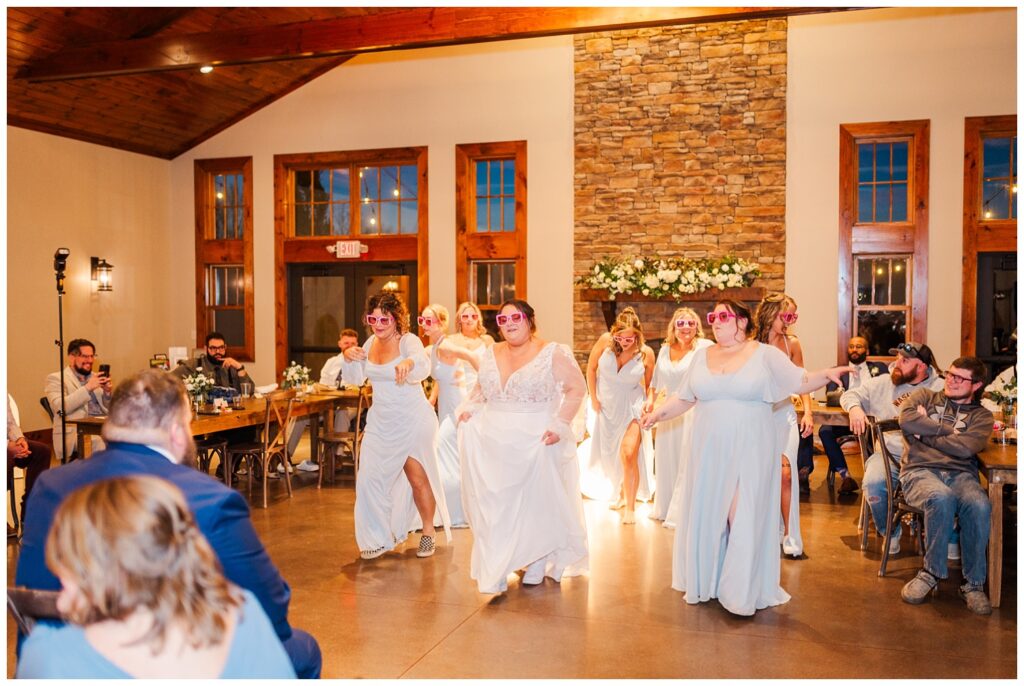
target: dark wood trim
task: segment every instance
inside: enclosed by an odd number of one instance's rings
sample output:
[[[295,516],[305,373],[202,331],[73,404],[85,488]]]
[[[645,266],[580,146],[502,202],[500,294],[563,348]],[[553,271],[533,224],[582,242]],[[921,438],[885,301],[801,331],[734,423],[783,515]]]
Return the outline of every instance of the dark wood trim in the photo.
[[[516,269],[516,298],[527,300],[527,244],[528,238],[527,215],[527,141],[511,141],[473,144],[460,144],[456,146],[456,298],[458,302],[470,301],[469,284],[469,264],[472,260],[489,259],[514,260]],[[475,193],[473,179],[473,163],[478,160],[504,158],[513,157],[515,162],[515,214],[517,230],[513,233],[478,233],[472,230],[476,222]]]
[[[848,124],[839,125],[839,240],[837,300],[838,318],[837,360],[845,360],[848,340],[853,334],[854,277],[852,256],[865,254],[912,253],[912,304],[910,334],[913,340],[927,341],[929,163],[930,157],[930,120]],[[856,143],[862,140],[908,139],[910,143],[908,154],[912,176],[908,180],[908,222],[881,225],[857,223]]]
[[[1013,252],[1017,250],[1017,220],[986,220],[980,214],[982,178],[982,140],[986,135],[997,134],[1017,135],[1017,115],[965,117],[964,154],[963,230],[961,342],[960,355],[971,356],[976,355],[977,301],[977,265],[979,252]]]
[[[288,328],[287,265],[292,263],[333,261],[337,259],[325,249],[340,240],[359,240],[370,249],[358,259],[365,262],[415,260],[417,264],[418,303],[409,303],[409,307],[425,308],[429,302],[429,221],[428,154],[427,146],[274,155],[274,278],[275,364],[277,377],[281,375],[287,365]],[[347,236],[325,237],[291,237],[290,215],[292,191],[292,171],[329,166],[374,165],[416,162],[418,173],[418,231],[416,235],[382,236],[378,235],[364,236],[357,233]],[[353,203],[353,225],[358,227],[360,203]]]
[[[171,155],[161,148],[146,145],[142,145],[129,141],[91,133],[68,127],[55,125],[48,122],[40,122],[24,116],[8,114],[7,123],[10,126],[71,139],[93,144],[166,160],[173,159],[177,154]]]
[[[194,160],[194,181],[195,249],[196,347],[203,347],[209,328],[209,313],[206,302],[206,287],[207,271],[210,265],[241,263],[243,268],[244,308],[244,342],[242,346],[229,346],[228,355],[244,362],[255,361],[254,313],[253,200],[252,157],[236,157],[199,160]],[[210,238],[211,230],[208,210],[211,205],[211,175],[221,172],[238,172],[242,173],[244,180],[244,216],[243,237],[239,240],[227,240]]]
[[[348,55],[398,49],[408,49],[622,29],[754,19],[846,10],[854,8],[800,7],[430,7],[399,9],[378,14],[211,31],[186,35],[162,35],[130,40],[104,41],[60,51],[27,64],[14,77],[31,81],[65,80],[199,68],[202,64],[225,65]]]

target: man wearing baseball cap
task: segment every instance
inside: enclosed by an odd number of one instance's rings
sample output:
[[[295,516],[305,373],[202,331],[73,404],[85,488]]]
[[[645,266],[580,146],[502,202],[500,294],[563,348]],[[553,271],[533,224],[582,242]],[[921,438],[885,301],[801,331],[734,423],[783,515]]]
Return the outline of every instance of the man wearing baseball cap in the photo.
[[[908,341],[890,349],[889,353],[897,356],[889,375],[882,375],[863,380],[859,386],[843,393],[839,404],[848,412],[851,431],[858,436],[866,429],[868,414],[880,421],[897,418],[900,404],[917,388],[941,390],[945,382],[939,375],[932,351],[924,344]],[[898,477],[897,471],[889,468],[878,447],[866,462],[862,486],[863,495],[866,499],[879,536],[884,536],[887,528],[887,515],[886,478],[890,478],[893,484]],[[885,434],[886,444],[893,455],[899,457],[903,455],[904,443],[899,431]],[[891,539],[890,554],[899,553],[901,531],[897,528]]]

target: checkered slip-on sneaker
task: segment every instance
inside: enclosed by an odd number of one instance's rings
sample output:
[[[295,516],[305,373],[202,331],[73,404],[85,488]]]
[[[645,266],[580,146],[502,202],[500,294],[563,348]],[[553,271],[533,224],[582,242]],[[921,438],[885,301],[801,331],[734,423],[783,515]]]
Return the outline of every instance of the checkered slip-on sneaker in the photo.
[[[421,558],[432,556],[435,551],[435,544],[433,536],[423,535],[421,537],[416,555]]]

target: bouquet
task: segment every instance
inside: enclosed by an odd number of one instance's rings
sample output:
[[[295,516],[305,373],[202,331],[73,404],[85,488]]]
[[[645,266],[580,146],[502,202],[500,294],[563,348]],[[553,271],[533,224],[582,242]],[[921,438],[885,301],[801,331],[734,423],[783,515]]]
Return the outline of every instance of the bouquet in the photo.
[[[183,380],[189,395],[197,402],[205,398],[206,394],[214,387],[214,381],[204,374],[201,366],[193,374],[186,376]]]
[[[607,290],[612,301],[619,294],[632,294],[635,290],[646,296],[661,297],[672,297],[678,301],[690,294],[699,293],[711,289],[739,288],[751,285],[760,272],[757,265],[735,256],[728,255],[722,258],[694,260],[682,258],[607,258],[599,262],[585,275],[576,281],[586,287]]]
[[[1014,404],[1017,399],[1017,379],[1015,374],[1009,379],[1002,382],[1000,386],[992,389],[987,394],[992,400],[1000,405]]]
[[[310,369],[293,361],[284,371],[282,386],[284,388],[303,388],[309,384],[310,380]]]

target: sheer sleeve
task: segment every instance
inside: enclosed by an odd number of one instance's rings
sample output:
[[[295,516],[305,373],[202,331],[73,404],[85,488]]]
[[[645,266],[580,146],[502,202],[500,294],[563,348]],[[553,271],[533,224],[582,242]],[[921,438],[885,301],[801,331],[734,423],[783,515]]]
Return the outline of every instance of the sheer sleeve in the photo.
[[[420,339],[413,334],[407,333],[400,339],[400,353],[403,359],[410,359],[415,363],[406,380],[406,384],[419,384],[431,375],[431,362]]]
[[[552,355],[552,374],[559,386],[561,398],[558,408],[548,429],[557,434],[564,440],[578,441],[582,439],[584,419],[584,401],[587,391],[586,382],[578,364],[567,346],[557,343]]]
[[[366,359],[357,361],[350,361],[342,357],[342,380],[345,385],[354,386],[361,386],[366,380],[366,373],[365,369]],[[375,337],[372,335],[361,345],[368,356]]]
[[[806,370],[793,364],[785,353],[772,345],[760,344],[760,351],[764,358],[768,378],[763,399],[766,402],[775,403],[797,393],[807,376]]]
[[[453,415],[457,418],[466,413],[473,415],[479,412],[486,401],[484,393],[478,380],[468,391],[466,396],[460,404],[456,408]]]

